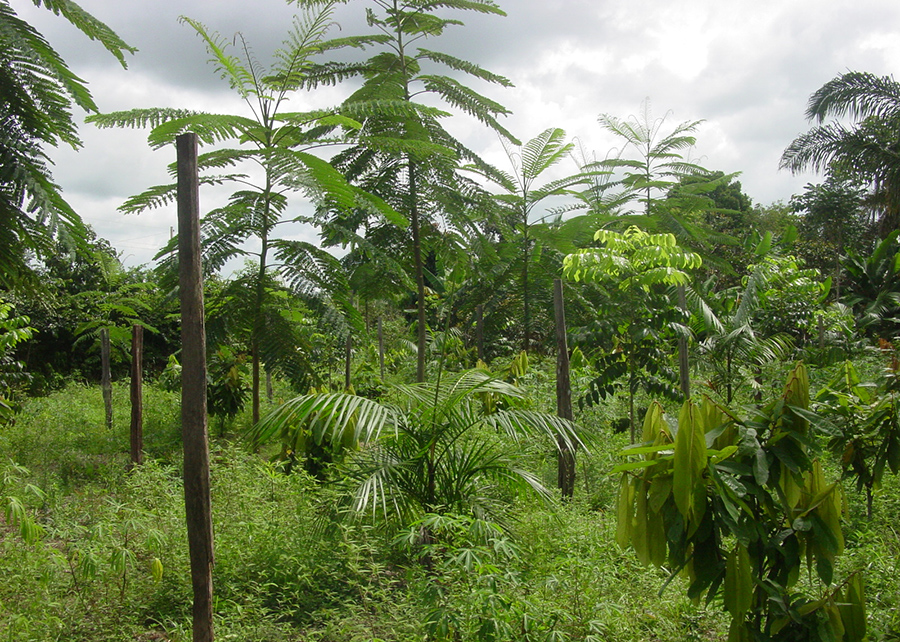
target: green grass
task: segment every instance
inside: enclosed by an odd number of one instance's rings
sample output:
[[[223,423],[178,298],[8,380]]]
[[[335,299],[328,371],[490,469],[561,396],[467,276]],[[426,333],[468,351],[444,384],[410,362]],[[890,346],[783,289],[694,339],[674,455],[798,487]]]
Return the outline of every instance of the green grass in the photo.
[[[326,517],[335,502],[334,488],[319,485],[300,472],[285,476],[237,442],[215,437],[212,443],[212,500],[216,541],[215,604],[217,639],[257,641],[399,641],[435,639],[442,630],[463,640],[540,640],[669,641],[722,639],[727,625],[719,603],[698,609],[684,597],[684,586],[677,579],[660,595],[666,574],[640,565],[631,551],[621,551],[614,542],[615,479],[607,474],[628,436],[609,434],[608,421],[622,410],[614,405],[587,411],[584,422],[600,437],[591,455],[580,453],[575,501],[553,512],[538,501],[519,500],[511,532],[488,540],[470,537],[460,522],[424,562],[375,525],[355,522],[329,527]],[[31,469],[30,476],[12,478],[3,493],[20,497],[45,530],[43,540],[34,546],[24,543],[13,528],[0,525],[0,641],[190,640],[190,586],[181,489],[178,395],[145,387],[145,439],[148,446],[148,464],[127,473],[128,427],[127,388],[115,386],[115,428],[106,430],[99,389],[73,385],[48,397],[30,400],[14,425],[0,428],[0,461],[13,460]],[[890,476],[876,496],[874,519],[866,521],[863,497],[848,489],[847,551],[838,568],[838,576],[862,568],[866,574],[871,640],[900,640],[900,537],[895,517],[900,513],[900,483]],[[552,484],[556,457],[546,444],[524,443],[517,447],[525,464]],[[548,377],[536,374],[532,383],[547,396]],[[151,571],[154,558],[162,563],[163,577],[156,580]],[[230,437],[248,420],[240,415],[228,429]],[[45,491],[43,500],[25,490],[28,482]],[[537,408],[547,401],[536,396]]]

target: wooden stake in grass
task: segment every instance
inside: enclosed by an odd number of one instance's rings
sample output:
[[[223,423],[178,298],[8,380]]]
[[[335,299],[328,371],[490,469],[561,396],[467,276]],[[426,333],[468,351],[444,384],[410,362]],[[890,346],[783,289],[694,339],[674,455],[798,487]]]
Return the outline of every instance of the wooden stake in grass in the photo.
[[[563,287],[561,279],[554,279],[554,301],[557,347],[557,413],[559,417],[572,421],[574,420],[571,397],[571,390],[563,292]],[[560,439],[558,446],[558,485],[564,498],[572,498],[574,490],[576,469],[574,445]]]
[[[193,642],[213,642],[212,580],[213,544],[210,493],[206,387],[207,383],[204,311],[199,222],[199,183],[197,161],[198,138],[195,133],[185,133],[176,138],[178,184],[177,188],[182,355],[182,431],[184,454],[184,491],[193,594]]]
[[[112,395],[110,355],[110,343],[109,330],[103,327],[100,331],[101,359],[101,389],[105,407],[106,427],[111,430],[113,426],[113,418]]]
[[[131,400],[131,414],[130,449],[131,461],[133,465],[139,465],[143,463],[142,403],[142,364],[143,342],[143,327],[135,324],[132,328]]]

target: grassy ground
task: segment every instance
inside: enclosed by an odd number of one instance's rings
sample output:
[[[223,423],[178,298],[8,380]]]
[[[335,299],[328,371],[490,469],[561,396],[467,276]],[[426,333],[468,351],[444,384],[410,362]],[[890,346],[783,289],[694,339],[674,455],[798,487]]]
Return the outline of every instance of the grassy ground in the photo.
[[[611,407],[590,412],[584,422],[603,432],[602,446],[580,458],[578,492],[572,504],[552,509],[531,499],[520,500],[511,530],[486,539],[472,536],[472,523],[459,518],[439,524],[445,545],[431,549],[425,561],[403,543],[403,534],[362,523],[330,525],[324,517],[338,492],[299,473],[285,475],[226,434],[212,442],[212,484],[216,554],[215,575],[217,639],[249,641],[307,640],[334,641],[455,639],[466,640],[547,640],[662,641],[722,639],[727,625],[719,603],[700,609],[689,604],[677,579],[660,596],[665,574],[640,566],[632,554],[615,546],[612,507],[616,482],[606,474],[627,437],[608,433],[607,422],[621,411]],[[149,463],[127,473],[127,389],[117,386],[115,429],[106,430],[99,389],[73,386],[51,396],[30,401],[14,425],[0,429],[1,498],[18,497],[45,531],[38,544],[26,544],[9,522],[0,523],[0,640],[189,641],[190,587],[180,479],[178,396],[146,386],[145,435]],[[900,487],[891,477],[875,498],[875,518],[866,521],[863,497],[848,489],[847,550],[837,574],[865,569],[871,640],[900,640],[900,534]],[[554,458],[545,444],[523,444],[520,449],[527,465],[552,481]],[[13,461],[31,470],[27,474],[10,467]],[[542,389],[546,381],[529,382]]]

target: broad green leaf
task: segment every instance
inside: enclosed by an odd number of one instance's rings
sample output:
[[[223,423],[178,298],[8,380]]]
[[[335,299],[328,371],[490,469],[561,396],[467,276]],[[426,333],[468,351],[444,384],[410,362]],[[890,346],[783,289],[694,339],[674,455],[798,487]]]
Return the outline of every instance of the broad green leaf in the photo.
[[[702,421],[698,407],[689,399],[684,404],[679,415],[678,430],[675,440],[675,448],[673,464],[673,493],[676,506],[686,521],[690,522],[696,517],[697,509],[695,502],[696,490],[702,483],[702,475],[707,463],[707,452]]]

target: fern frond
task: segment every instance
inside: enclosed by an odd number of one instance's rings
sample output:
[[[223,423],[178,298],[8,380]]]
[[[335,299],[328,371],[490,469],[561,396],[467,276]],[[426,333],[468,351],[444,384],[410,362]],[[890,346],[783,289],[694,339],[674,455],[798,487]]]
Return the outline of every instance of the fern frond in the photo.
[[[464,72],[468,74],[491,83],[499,84],[504,87],[514,87],[513,83],[506,78],[488,71],[473,63],[455,57],[448,54],[419,48],[417,57],[438,63],[455,70]]]
[[[137,49],[127,44],[105,24],[83,9],[77,4],[71,0],[32,0],[36,6],[43,6],[57,15],[61,15],[91,40],[97,41],[116,57],[123,68],[127,68],[124,53],[135,54]]]

